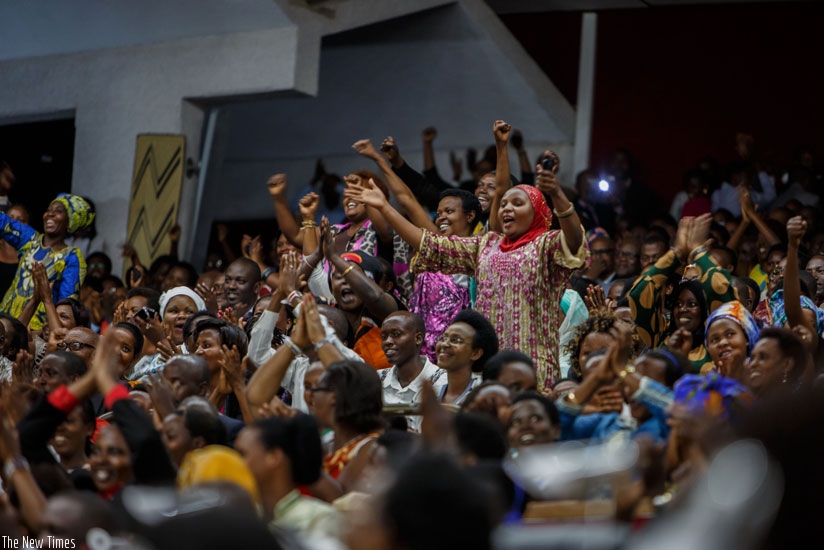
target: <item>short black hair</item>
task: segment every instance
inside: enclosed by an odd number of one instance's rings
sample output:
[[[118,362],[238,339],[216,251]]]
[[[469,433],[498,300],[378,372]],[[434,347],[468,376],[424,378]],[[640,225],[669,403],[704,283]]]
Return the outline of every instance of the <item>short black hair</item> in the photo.
[[[463,454],[472,454],[480,460],[502,460],[506,455],[508,446],[507,439],[503,426],[495,419],[489,415],[477,412],[458,412],[454,418],[454,425],[459,451]]]
[[[543,406],[552,425],[556,427],[560,427],[560,413],[552,400],[541,394],[535,391],[530,390],[522,393],[516,396],[512,399],[512,406],[521,401],[532,400],[537,401]]]
[[[91,324],[91,319],[89,310],[79,301],[71,297],[67,297],[59,301],[55,304],[55,307],[63,305],[68,305],[71,309],[75,324],[79,327],[90,328]]]
[[[226,346],[231,350],[233,346],[236,346],[241,358],[247,354],[248,348],[248,340],[246,334],[238,327],[221,319],[206,318],[198,323],[193,332],[196,340],[203,331],[211,329],[218,331],[220,338],[221,344]]]
[[[199,275],[195,267],[191,264],[187,262],[183,261],[178,261],[171,266],[170,270],[177,268],[185,270],[187,273],[188,278],[187,279],[186,286],[190,288],[194,288],[197,282]]]
[[[383,387],[376,370],[371,366],[359,361],[338,361],[330,365],[324,375],[327,383],[335,391],[335,421],[356,433],[363,434],[380,429],[384,427],[384,421],[382,417],[383,399]]]
[[[782,355],[787,358],[792,359],[794,364],[792,369],[787,376],[787,381],[797,385],[805,369],[807,361],[807,352],[800,337],[795,333],[788,329],[776,327],[769,327],[764,329],[760,332],[758,340],[766,338],[771,338],[775,340]]]
[[[144,344],[144,338],[142,332],[134,324],[126,322],[119,322],[114,327],[129,331],[132,335],[135,341],[134,352],[134,357],[138,358],[142,352]]]
[[[176,414],[182,416],[186,428],[192,437],[202,437],[205,445],[226,445],[228,438],[226,427],[220,419],[218,415],[198,408],[185,408],[187,409],[178,410]]]
[[[472,226],[480,221],[482,214],[482,209],[479,201],[475,195],[467,190],[457,188],[459,189],[448,189],[442,192],[439,197],[439,201],[447,197],[455,197],[460,199],[462,204],[462,209],[465,214],[474,213],[475,215],[471,223]]]
[[[673,350],[661,350],[651,349],[642,353],[642,355],[661,361],[665,364],[665,373],[664,371],[665,385],[672,389],[674,385],[684,374],[692,373],[692,366],[690,361],[682,354]]]
[[[721,251],[725,253],[729,256],[731,265],[733,270],[735,270],[737,266],[738,262],[738,256],[736,252],[732,249],[725,245],[718,244],[712,248],[711,252],[716,250]],[[720,266],[725,268],[727,266]]]
[[[147,299],[146,307],[158,311],[160,310],[159,301],[161,293],[154,289],[147,287],[134,287],[127,292],[127,299],[135,297],[143,297]]]
[[[483,315],[476,311],[471,309],[464,309],[455,316],[450,324],[463,323],[470,325],[475,331],[472,344],[473,349],[482,349],[483,353],[481,357],[472,364],[472,372],[482,372],[487,361],[498,352],[499,346],[498,338],[495,329],[492,325]]]
[[[28,331],[25,325],[16,318],[4,312],[0,312],[0,319],[8,320],[12,325],[14,332],[12,336],[6,335],[7,346],[6,349],[6,356],[11,359],[15,360],[16,353],[21,350],[28,350]]]
[[[261,443],[266,450],[281,449],[290,460],[292,475],[294,482],[301,485],[309,485],[317,481],[321,474],[323,451],[317,422],[313,416],[300,413],[290,419],[272,417],[255,421],[252,426],[259,431]]]
[[[92,261],[92,258],[97,257],[101,260],[104,265],[105,273],[111,273],[112,269],[112,261],[108,255],[101,251],[96,251],[91,253],[85,258],[87,265]]]
[[[394,538],[394,547],[412,550],[435,550],[461,548],[472,548],[476,550],[491,550],[492,516],[487,495],[475,479],[447,456],[427,453],[420,453],[411,459],[401,470],[394,485],[387,491],[382,510],[382,521],[392,531]],[[444,529],[444,518],[448,518],[450,528]]]
[[[487,362],[483,371],[483,377],[484,381],[491,380],[498,380],[504,365],[511,362],[521,362],[525,363],[534,369],[534,362],[529,356],[521,352],[512,350],[503,350],[491,357]]]
[[[199,310],[187,318],[183,326],[183,335],[184,339],[189,338],[194,332],[195,323],[199,320],[207,318],[218,319],[218,317],[213,313],[207,310]],[[194,352],[194,350],[189,350],[190,354]]]
[[[67,351],[57,350],[45,356],[55,356],[59,358],[64,362],[65,368],[65,373],[68,378],[73,379],[83,375],[87,372],[88,368],[85,361],[79,356],[73,353]]]
[[[250,271],[250,279],[253,283],[258,281],[261,279],[262,275],[259,265],[255,262],[248,258],[242,257],[233,261],[229,266],[230,267],[234,264],[238,264],[243,266]]]

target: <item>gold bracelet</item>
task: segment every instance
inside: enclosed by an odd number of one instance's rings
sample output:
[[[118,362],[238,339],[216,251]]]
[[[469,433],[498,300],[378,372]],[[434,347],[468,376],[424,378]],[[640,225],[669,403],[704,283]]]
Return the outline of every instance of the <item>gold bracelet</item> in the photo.
[[[574,214],[575,210],[574,206],[571,202],[570,205],[568,209],[561,212],[554,210],[555,214],[558,218],[565,218],[570,216]]]
[[[308,228],[313,228],[318,227],[317,223],[314,221],[302,221],[301,224],[301,229]]]
[[[341,274],[341,276],[344,277],[355,268],[355,265],[354,264],[350,264]]]
[[[630,374],[635,373],[636,370],[634,366],[630,364],[628,364],[623,370],[618,373],[618,378],[622,381]]]
[[[566,396],[568,401],[574,405],[578,405],[574,391],[569,391]]]

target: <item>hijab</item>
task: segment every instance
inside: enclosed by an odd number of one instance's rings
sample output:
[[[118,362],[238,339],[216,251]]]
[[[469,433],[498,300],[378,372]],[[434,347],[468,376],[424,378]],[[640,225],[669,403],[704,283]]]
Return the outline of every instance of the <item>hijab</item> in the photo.
[[[502,252],[509,252],[522,247],[536,239],[549,230],[552,218],[551,212],[542,193],[535,187],[524,185],[518,185],[512,189],[519,189],[526,193],[532,205],[534,213],[531,225],[526,232],[515,240],[504,237],[501,241],[499,247]]]

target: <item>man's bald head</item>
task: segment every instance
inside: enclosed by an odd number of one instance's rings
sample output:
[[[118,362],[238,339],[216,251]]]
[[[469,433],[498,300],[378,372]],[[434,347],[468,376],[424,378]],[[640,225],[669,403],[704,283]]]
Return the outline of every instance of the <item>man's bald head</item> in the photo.
[[[208,362],[199,355],[179,355],[170,360],[164,367],[163,374],[170,386],[178,403],[189,396],[202,396],[207,394],[210,378],[210,371]]]
[[[334,329],[338,338],[342,342],[346,342],[349,329],[348,322],[342,310],[323,304],[318,304],[318,312],[326,317],[328,322]]]

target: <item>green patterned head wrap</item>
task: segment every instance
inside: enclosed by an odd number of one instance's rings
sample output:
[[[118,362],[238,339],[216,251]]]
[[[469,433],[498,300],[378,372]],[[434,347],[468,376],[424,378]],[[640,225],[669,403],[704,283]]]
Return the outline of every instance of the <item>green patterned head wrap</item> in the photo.
[[[68,233],[69,235],[86,228],[91,225],[95,217],[95,213],[87,201],[80,196],[66,193],[61,193],[51,202],[57,202],[63,205],[66,210],[68,217]]]

